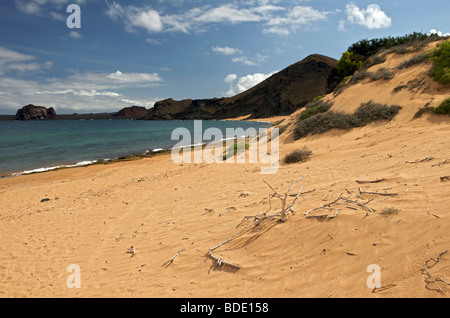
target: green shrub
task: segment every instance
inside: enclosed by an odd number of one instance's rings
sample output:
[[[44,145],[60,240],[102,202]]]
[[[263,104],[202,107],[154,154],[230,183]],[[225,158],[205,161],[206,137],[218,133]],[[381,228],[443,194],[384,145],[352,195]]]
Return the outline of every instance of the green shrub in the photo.
[[[443,85],[450,84],[450,41],[447,40],[437,46],[437,48],[430,53],[430,58],[433,62],[433,67],[431,71],[430,76],[436,81]]]
[[[313,101],[314,102],[319,100],[323,98],[323,96],[318,96],[314,98]]]
[[[303,162],[309,159],[312,155],[312,151],[311,151],[305,147],[302,149],[296,150],[289,154],[285,156],[284,161],[284,163],[289,164],[301,162]]]
[[[325,113],[319,113],[303,120],[299,120],[294,131],[294,138],[299,139],[311,135],[324,133],[334,128],[348,130],[357,127],[362,127],[370,123],[380,121],[390,121],[397,115],[401,108],[402,107],[396,105],[390,106],[378,104],[371,101],[370,102],[361,104],[354,114],[348,114],[340,112],[329,111]]]
[[[349,129],[354,126],[351,124],[352,119],[352,115],[346,114],[339,112],[330,111],[326,113],[320,113],[316,115],[306,119],[298,122],[296,129],[295,127],[294,135],[295,139],[299,139],[308,136],[309,134],[313,135],[320,134],[324,133],[334,128],[345,129]]]
[[[353,120],[357,127],[361,127],[373,122],[382,121],[389,121],[393,119],[398,113],[401,109],[401,107],[396,105],[392,105],[392,106],[377,104],[372,101],[368,101],[370,102],[363,104],[357,109],[353,115]]]
[[[437,114],[448,114],[450,117],[450,98],[446,98],[439,106],[434,109],[434,113]]]
[[[336,71],[338,76],[342,78],[352,75],[363,66],[363,61],[361,57],[355,53],[346,51],[342,55],[340,59],[337,64]]]
[[[414,32],[405,36],[393,37],[379,38],[368,40],[367,39],[361,40],[353,44],[343,53],[341,58],[338,62],[337,66],[330,75],[334,82],[338,83],[345,77],[353,75],[357,70],[366,69],[376,64],[384,63],[385,54],[393,52],[403,54],[405,53],[416,52],[422,48],[428,43],[441,39],[441,37],[434,35],[430,35],[418,32]]]
[[[328,102],[325,102],[321,100],[315,100],[315,101],[308,103],[305,107],[306,109],[300,115],[300,120],[303,120],[319,113],[323,113],[327,111],[332,107],[332,103]]]
[[[235,155],[240,153],[245,150],[248,150],[249,148],[249,143],[245,142],[241,142],[235,141],[233,146],[230,146],[227,150],[225,154],[223,156],[223,160],[225,160],[230,157],[235,156]]]

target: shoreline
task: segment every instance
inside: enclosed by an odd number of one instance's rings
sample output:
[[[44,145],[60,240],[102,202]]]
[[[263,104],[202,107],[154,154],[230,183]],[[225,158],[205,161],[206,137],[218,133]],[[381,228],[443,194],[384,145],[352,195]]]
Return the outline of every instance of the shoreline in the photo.
[[[0,179],[13,178],[28,175],[48,172],[57,170],[91,166],[92,165],[108,164],[125,161],[136,160],[153,157],[158,154],[167,153],[173,150],[174,148],[156,148],[152,150],[146,150],[144,154],[135,153],[113,158],[104,158],[88,160],[84,160],[77,162],[52,166],[41,167],[29,170],[0,173]],[[286,118],[287,116],[282,117],[266,118],[263,121],[259,120],[243,120],[242,117],[234,119],[226,119],[220,121],[235,121],[256,122],[260,123],[273,124],[282,119]],[[198,145],[192,144],[181,147],[184,148],[190,147],[193,148]],[[227,138],[225,138],[217,142],[223,142],[227,140]],[[205,146],[207,142],[203,142],[202,146]]]

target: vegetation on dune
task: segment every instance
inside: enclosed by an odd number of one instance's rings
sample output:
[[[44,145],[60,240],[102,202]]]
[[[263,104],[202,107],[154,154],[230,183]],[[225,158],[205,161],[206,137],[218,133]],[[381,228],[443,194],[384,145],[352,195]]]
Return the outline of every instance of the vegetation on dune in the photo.
[[[352,114],[348,114],[340,112],[328,111],[324,113],[319,113],[307,118],[300,118],[294,131],[294,135],[295,139],[299,139],[311,135],[324,133],[332,129],[344,129],[346,130],[358,127],[362,127],[374,122],[381,121],[390,121],[397,115],[401,108],[400,106],[394,105],[392,106],[377,104],[371,101],[367,103],[362,103],[360,107]]]
[[[450,117],[450,98],[446,98],[439,106],[434,109],[434,113],[439,115],[442,114],[448,114]]]
[[[433,67],[431,71],[430,76],[436,81],[443,85],[450,84],[450,41],[448,40],[436,46],[438,47],[429,54],[430,58],[433,62]]]
[[[418,32],[414,32],[405,36],[378,38],[369,40],[365,39],[359,41],[351,45],[342,55],[330,77],[338,78],[338,82],[347,81],[350,76],[356,77],[350,82],[354,83],[359,80],[370,77],[372,80],[389,79],[393,77],[392,72],[383,71],[383,73],[373,74],[368,73],[366,69],[378,64],[384,63],[386,54],[391,53],[405,54],[419,51],[429,43],[443,38],[435,34],[426,34]],[[447,44],[441,44],[439,49],[433,53],[432,58],[437,66],[436,70],[432,72],[432,77],[442,78],[441,83],[450,83],[450,68],[449,64],[450,58],[450,45],[447,40]],[[405,68],[424,61],[429,55],[427,54],[420,54],[399,65],[400,69]]]
[[[308,160],[312,155],[312,151],[311,151],[305,147],[304,148],[296,150],[285,156],[284,161],[285,164],[291,164],[295,163],[304,162]]]
[[[239,142],[235,140],[234,145],[230,146],[224,154],[223,156],[223,160],[227,160],[227,158],[230,158],[236,155],[237,154],[239,154],[245,150],[249,150],[249,143],[241,141]]]
[[[310,117],[319,113],[323,113],[327,111],[332,107],[332,103],[320,100],[321,99],[315,99],[315,100],[309,103],[305,106],[305,111],[303,111],[300,115],[300,119],[305,119]]]

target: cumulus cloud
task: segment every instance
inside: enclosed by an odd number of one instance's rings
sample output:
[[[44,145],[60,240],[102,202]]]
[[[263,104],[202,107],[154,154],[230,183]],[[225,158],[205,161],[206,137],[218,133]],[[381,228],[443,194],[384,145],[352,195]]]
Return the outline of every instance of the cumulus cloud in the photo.
[[[435,29],[431,29],[429,33],[428,31],[428,35],[438,35],[440,37],[446,37],[450,36],[450,33],[444,33],[440,31],[438,31]]]
[[[362,9],[357,6],[353,3],[346,4],[347,21],[343,20],[339,22],[339,30],[345,30],[345,23],[347,22],[353,24],[361,25],[366,27],[369,29],[374,29],[387,28],[392,25],[392,20],[385,12],[381,10],[380,6],[376,4],[370,4],[366,9]]]
[[[268,74],[260,73],[249,74],[241,77],[238,79],[236,74],[230,74],[225,78],[225,82],[230,83],[230,89],[224,94],[229,97],[236,95],[241,93],[257,85],[276,73],[277,72],[273,72]]]
[[[231,74],[227,75],[225,79],[224,78],[225,82],[230,83],[234,82],[237,78],[237,75],[235,74]]]

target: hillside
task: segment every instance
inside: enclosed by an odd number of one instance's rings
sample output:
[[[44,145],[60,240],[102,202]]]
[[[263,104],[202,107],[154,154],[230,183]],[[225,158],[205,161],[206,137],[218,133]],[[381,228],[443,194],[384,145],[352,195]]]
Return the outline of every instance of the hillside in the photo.
[[[196,100],[190,100],[175,101],[171,99],[157,102],[145,119],[152,120],[185,119],[222,119],[233,118],[250,115],[250,118],[263,118],[290,114],[302,107],[316,97],[330,92],[334,88],[333,83],[328,83],[328,78],[331,71],[336,65],[337,60],[316,54],[309,56],[303,60],[288,67],[247,91],[233,97]]]

